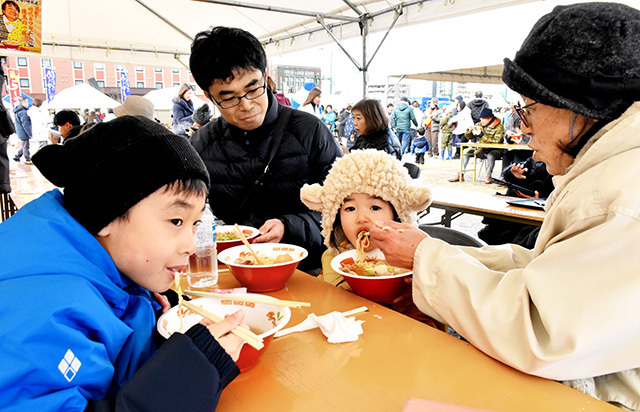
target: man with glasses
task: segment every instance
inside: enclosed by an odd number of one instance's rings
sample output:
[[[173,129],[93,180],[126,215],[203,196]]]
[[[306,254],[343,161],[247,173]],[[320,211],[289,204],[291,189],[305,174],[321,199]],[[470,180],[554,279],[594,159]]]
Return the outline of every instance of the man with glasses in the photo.
[[[197,35],[191,47],[190,68],[197,83],[207,96],[219,109],[221,116],[200,129],[193,135],[191,142],[204,161],[211,176],[210,204],[215,215],[229,224],[243,224],[259,228],[260,233],[255,242],[279,242],[295,244],[306,248],[310,255],[299,265],[302,270],[311,271],[321,267],[320,259],[323,249],[320,222],[321,214],[310,210],[300,201],[300,189],[305,184],[322,183],[334,161],[342,152],[321,120],[309,114],[280,105],[266,86],[266,54],[257,38],[244,30],[224,27],[214,27]]]

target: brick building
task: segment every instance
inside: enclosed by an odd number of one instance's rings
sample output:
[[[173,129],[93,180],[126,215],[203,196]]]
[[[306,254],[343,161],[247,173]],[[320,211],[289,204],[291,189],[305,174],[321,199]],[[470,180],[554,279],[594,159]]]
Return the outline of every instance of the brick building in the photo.
[[[125,70],[128,74],[132,95],[143,95],[152,90],[179,86],[183,83],[192,83],[195,87],[195,82],[188,69],[175,69],[80,61],[69,61],[26,56],[8,56],[6,60],[5,69],[9,68],[18,69],[20,88],[23,93],[46,101],[46,90],[44,80],[44,67],[53,67],[56,72],[56,93],[81,83],[89,83],[98,86],[102,92],[121,102],[120,79],[120,73]]]

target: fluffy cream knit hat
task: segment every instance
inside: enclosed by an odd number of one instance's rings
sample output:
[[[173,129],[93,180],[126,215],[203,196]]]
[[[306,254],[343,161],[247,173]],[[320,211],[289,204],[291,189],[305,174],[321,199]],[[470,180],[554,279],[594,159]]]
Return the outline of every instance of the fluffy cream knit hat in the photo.
[[[358,150],[335,161],[322,186],[320,184],[304,185],[301,190],[301,201],[311,209],[322,212],[322,233],[325,245],[330,248],[336,248],[331,243],[331,234],[337,213],[345,198],[354,193],[363,193],[380,198],[391,203],[402,222],[416,224],[416,212],[424,209],[432,202],[431,191],[423,184],[411,178],[406,168],[394,157],[382,151],[373,149]]]

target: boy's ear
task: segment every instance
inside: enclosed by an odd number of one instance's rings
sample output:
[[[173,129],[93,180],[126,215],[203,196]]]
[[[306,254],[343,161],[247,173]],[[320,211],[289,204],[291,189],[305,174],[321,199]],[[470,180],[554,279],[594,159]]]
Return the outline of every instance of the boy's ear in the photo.
[[[300,197],[302,201],[309,209],[317,211],[322,211],[323,205],[321,198],[323,193],[321,184],[315,184],[311,185],[305,184],[302,188],[300,193]]]
[[[110,224],[101,229],[96,235],[97,236],[101,237],[105,237],[109,235],[110,234],[110,230],[111,222]]]

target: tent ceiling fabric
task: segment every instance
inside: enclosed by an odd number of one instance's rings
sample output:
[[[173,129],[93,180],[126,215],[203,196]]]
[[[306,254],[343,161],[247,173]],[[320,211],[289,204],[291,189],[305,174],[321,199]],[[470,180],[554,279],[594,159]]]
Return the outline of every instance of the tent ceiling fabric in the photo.
[[[490,84],[502,84],[502,77],[503,65],[499,65],[485,66],[472,68],[451,70],[439,71],[432,72],[402,75],[405,79],[415,79],[435,81],[446,82],[475,83]]]
[[[326,17],[324,21],[339,41],[361,36],[357,14],[350,5],[374,18],[369,20],[369,33],[386,31],[393,20],[395,11],[404,6],[395,27],[417,24],[508,6],[541,0],[364,0],[360,1],[326,0],[307,0],[303,2],[288,0],[225,1],[219,0],[108,0],[45,0],[43,7],[42,58],[93,61],[175,68],[188,66],[188,58],[191,40],[197,32],[216,25],[235,26],[249,31],[262,41],[269,56],[306,49],[334,42],[314,16],[269,11],[265,9],[279,9],[312,11],[322,15],[340,15],[352,21],[344,21]],[[241,6],[261,6],[264,10]],[[25,54],[7,50],[7,54]],[[369,45],[373,49],[378,45]]]

